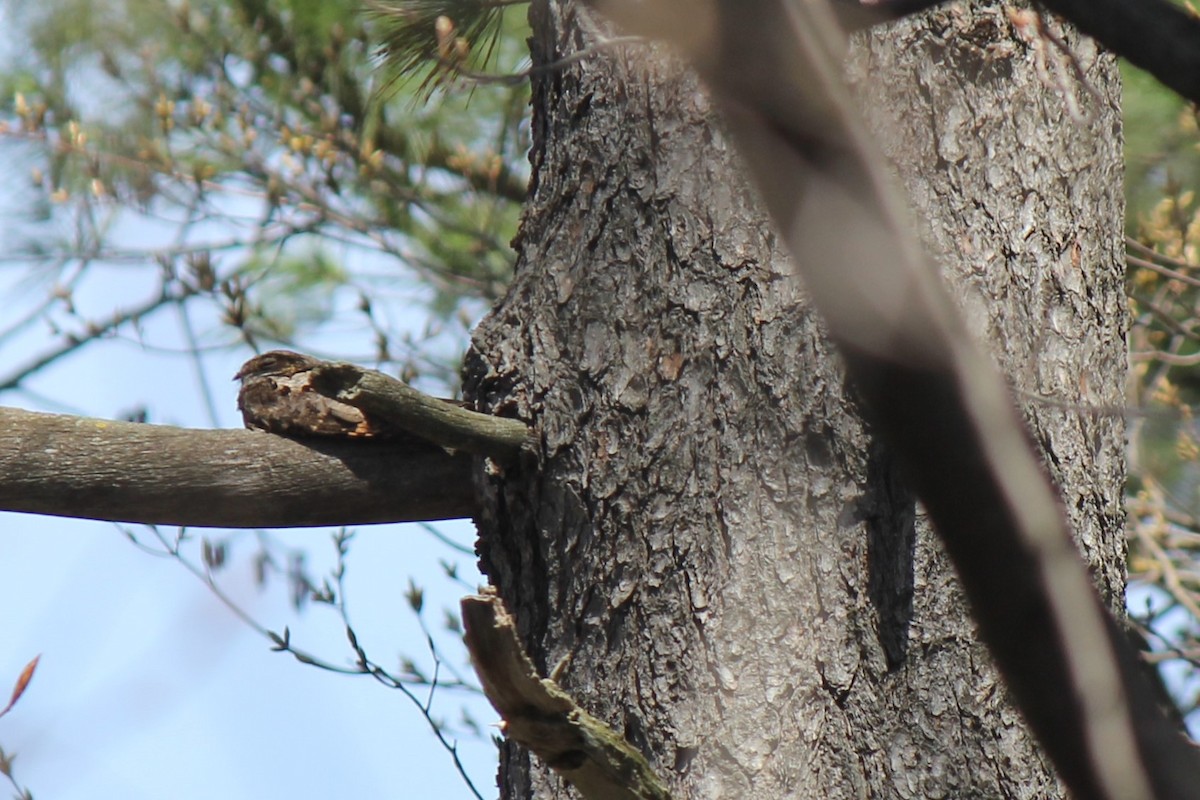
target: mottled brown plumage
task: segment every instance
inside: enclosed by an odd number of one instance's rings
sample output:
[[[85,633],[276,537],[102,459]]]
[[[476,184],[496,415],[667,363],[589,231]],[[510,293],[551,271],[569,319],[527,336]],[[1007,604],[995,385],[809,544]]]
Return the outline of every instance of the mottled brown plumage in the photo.
[[[285,350],[276,350],[254,357],[245,363],[234,377],[242,382],[237,401],[246,427],[294,437],[392,438],[403,434],[381,419],[365,413],[359,409],[316,392],[312,385],[312,370],[324,362],[309,356]]]

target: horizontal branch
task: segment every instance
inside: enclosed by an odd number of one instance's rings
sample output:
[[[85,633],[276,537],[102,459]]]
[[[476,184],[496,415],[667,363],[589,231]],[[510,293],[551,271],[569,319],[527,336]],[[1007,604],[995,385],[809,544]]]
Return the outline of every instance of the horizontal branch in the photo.
[[[474,516],[473,457],[448,454],[440,448],[330,438],[298,440],[249,430],[201,430],[0,409],[0,510],[125,522],[210,527],[295,527],[450,519]]]

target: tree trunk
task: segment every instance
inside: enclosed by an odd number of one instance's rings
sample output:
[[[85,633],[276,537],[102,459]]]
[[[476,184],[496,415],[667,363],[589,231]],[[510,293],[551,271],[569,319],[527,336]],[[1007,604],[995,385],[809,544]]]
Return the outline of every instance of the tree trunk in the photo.
[[[600,54],[534,81],[533,193],[518,242],[520,260],[508,296],[479,327],[468,366],[468,390],[486,407],[539,425],[541,461],[491,471],[480,524],[482,566],[517,615],[531,653],[545,672],[570,655],[560,681],[579,701],[641,748],[681,797],[1051,797],[1062,792],[1012,707],[974,630],[948,562],[884,449],[874,441],[813,312],[746,185],[696,80],[645,45]],[[1121,417],[1084,412],[1078,404],[1118,407],[1124,381],[1119,117],[1115,65],[1084,42],[1076,48],[1102,105],[1073,85],[1091,119],[1074,122],[1060,93],[1040,80],[1030,49],[1013,37],[1002,8],[939,11],[873,37],[856,50],[848,68],[914,199],[915,215],[962,297],[974,330],[993,343],[1017,390],[1053,401],[1029,402],[1028,418],[1103,591],[1119,606],[1123,590]],[[589,44],[597,21],[570,1],[533,5],[535,63],[552,61]],[[568,796],[549,770],[506,745],[501,770],[505,798]]]

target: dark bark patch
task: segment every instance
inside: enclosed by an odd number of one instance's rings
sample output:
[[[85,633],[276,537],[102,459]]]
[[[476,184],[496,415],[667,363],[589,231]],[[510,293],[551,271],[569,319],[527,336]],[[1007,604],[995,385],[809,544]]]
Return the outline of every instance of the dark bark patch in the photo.
[[[868,530],[868,592],[877,615],[877,634],[885,655],[889,671],[899,668],[905,660],[913,614],[914,580],[914,559],[916,539],[915,516],[915,496],[900,478],[890,456],[878,442],[869,454],[867,485],[876,488],[875,492],[863,496],[861,512]]]

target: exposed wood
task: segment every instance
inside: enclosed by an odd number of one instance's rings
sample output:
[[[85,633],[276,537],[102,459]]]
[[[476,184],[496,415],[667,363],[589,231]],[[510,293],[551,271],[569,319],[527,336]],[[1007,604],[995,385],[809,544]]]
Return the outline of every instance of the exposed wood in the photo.
[[[476,510],[472,480],[475,459],[467,454],[450,455],[440,448],[334,439],[292,439],[249,430],[201,430],[38,413],[4,408],[0,416],[0,510],[128,522],[209,527],[292,527],[470,518]]]
[[[613,730],[583,709],[550,678],[541,678],[521,646],[515,622],[494,591],[464,598],[461,603],[465,641],[486,696],[501,717],[505,734],[525,746],[569,781],[586,800],[670,800],[669,792],[641,754]]]

